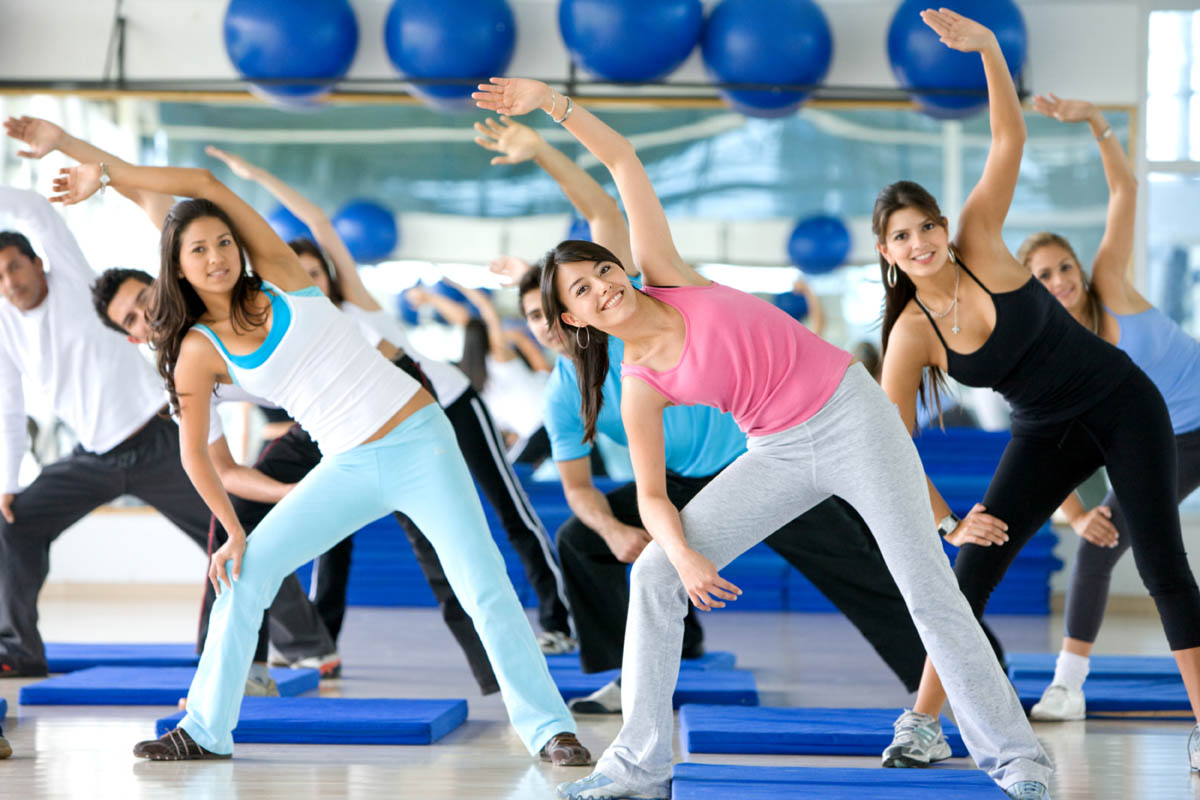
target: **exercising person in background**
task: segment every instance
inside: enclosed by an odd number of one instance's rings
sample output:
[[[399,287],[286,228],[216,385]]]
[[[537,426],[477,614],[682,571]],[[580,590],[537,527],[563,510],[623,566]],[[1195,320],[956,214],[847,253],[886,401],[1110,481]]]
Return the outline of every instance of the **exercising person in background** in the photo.
[[[1200,485],[1200,344],[1137,292],[1127,273],[1134,249],[1137,184],[1127,154],[1101,112],[1091,103],[1048,96],[1035,96],[1034,109],[1064,123],[1086,122],[1098,143],[1109,191],[1106,228],[1094,259],[1089,281],[1070,243],[1064,237],[1048,232],[1033,234],[1019,247],[1017,258],[1079,323],[1130,356],[1162,394],[1170,419],[1177,459],[1178,483],[1175,499],[1180,503]],[[1084,719],[1086,702],[1082,688],[1088,674],[1090,653],[1104,618],[1112,570],[1135,541],[1130,521],[1116,493],[1110,490],[1097,507],[1088,510],[1073,492],[1060,508],[1080,538],[1066,599],[1065,634],[1052,681],[1030,713],[1037,720]]]

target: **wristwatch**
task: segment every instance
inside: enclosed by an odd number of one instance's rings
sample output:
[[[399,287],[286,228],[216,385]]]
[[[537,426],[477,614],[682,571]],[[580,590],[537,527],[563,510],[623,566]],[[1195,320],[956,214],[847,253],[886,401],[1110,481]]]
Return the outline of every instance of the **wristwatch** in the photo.
[[[100,191],[102,195],[110,184],[111,180],[107,166],[103,161],[99,165],[101,174],[99,179],[100,187]]]
[[[937,529],[940,536],[945,537],[952,533],[961,521],[959,517],[952,512],[942,518],[938,524]]]

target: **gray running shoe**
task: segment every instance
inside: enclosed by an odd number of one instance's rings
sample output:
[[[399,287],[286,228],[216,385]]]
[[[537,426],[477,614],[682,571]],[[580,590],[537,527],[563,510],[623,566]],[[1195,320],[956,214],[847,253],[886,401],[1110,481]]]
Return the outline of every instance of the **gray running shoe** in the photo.
[[[245,696],[252,697],[279,697],[280,693],[277,685],[274,679],[268,676],[265,681],[260,680],[253,676],[247,678],[245,685]]]
[[[1008,796],[1012,800],[1051,800],[1047,787],[1042,783],[1035,781],[1022,781],[1008,787],[1005,791]]]
[[[537,642],[542,652],[547,655],[555,655],[573,653],[578,647],[577,641],[565,633],[558,631],[545,631],[537,636]]]
[[[12,754],[12,749],[8,741],[0,734],[0,760],[9,758]]]
[[[621,701],[621,689],[619,680],[614,680],[589,695],[572,699],[568,704],[569,710],[575,713],[586,714],[620,714],[622,710]]]
[[[1188,750],[1189,766],[1192,771],[1200,771],[1200,724],[1196,724],[1189,735],[1188,744]]]
[[[894,723],[895,736],[892,743],[882,754],[882,767],[925,767],[934,762],[950,758],[951,751],[942,731],[939,720],[929,715],[906,709]]]

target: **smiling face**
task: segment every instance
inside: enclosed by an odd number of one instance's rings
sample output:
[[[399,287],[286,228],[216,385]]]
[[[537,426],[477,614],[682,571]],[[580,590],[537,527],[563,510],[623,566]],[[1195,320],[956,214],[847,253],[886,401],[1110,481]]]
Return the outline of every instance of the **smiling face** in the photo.
[[[241,275],[241,259],[239,247],[228,224],[216,217],[202,216],[190,222],[180,233],[179,267],[183,276],[197,292],[204,292],[213,294],[231,291]]]
[[[1087,300],[1083,273],[1074,255],[1068,249],[1052,242],[1033,250],[1024,261],[1033,274],[1059,301],[1067,310],[1076,313],[1084,308]]]
[[[608,330],[626,320],[634,313],[638,296],[623,269],[614,262],[607,261],[561,263],[554,278],[557,296],[566,309],[561,315],[562,321],[576,327],[592,326],[602,330]]]
[[[37,257],[31,258],[14,245],[0,249],[0,294],[20,311],[30,311],[42,303],[46,296],[48,288],[42,260]]]
[[[878,249],[885,259],[913,278],[932,276],[937,273],[948,260],[949,252],[948,232],[945,219],[932,217],[917,207],[910,206],[898,209],[889,216],[882,241],[876,244]]]
[[[151,285],[132,277],[122,282],[114,294],[106,312],[108,319],[125,331],[131,341],[140,344],[150,340],[150,328],[147,315],[153,296],[153,289]]]
[[[539,288],[534,288],[523,293],[520,298],[522,313],[532,334],[540,346],[561,354],[565,352],[559,328],[550,326],[542,308]]]

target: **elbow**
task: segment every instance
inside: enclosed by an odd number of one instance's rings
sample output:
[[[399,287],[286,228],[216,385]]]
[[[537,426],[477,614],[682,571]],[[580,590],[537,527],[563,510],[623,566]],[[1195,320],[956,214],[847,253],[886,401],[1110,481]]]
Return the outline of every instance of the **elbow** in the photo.
[[[631,142],[623,136],[618,136],[618,141],[614,142],[612,146],[604,155],[602,159],[608,169],[612,171],[624,165],[638,162],[636,150]]]

